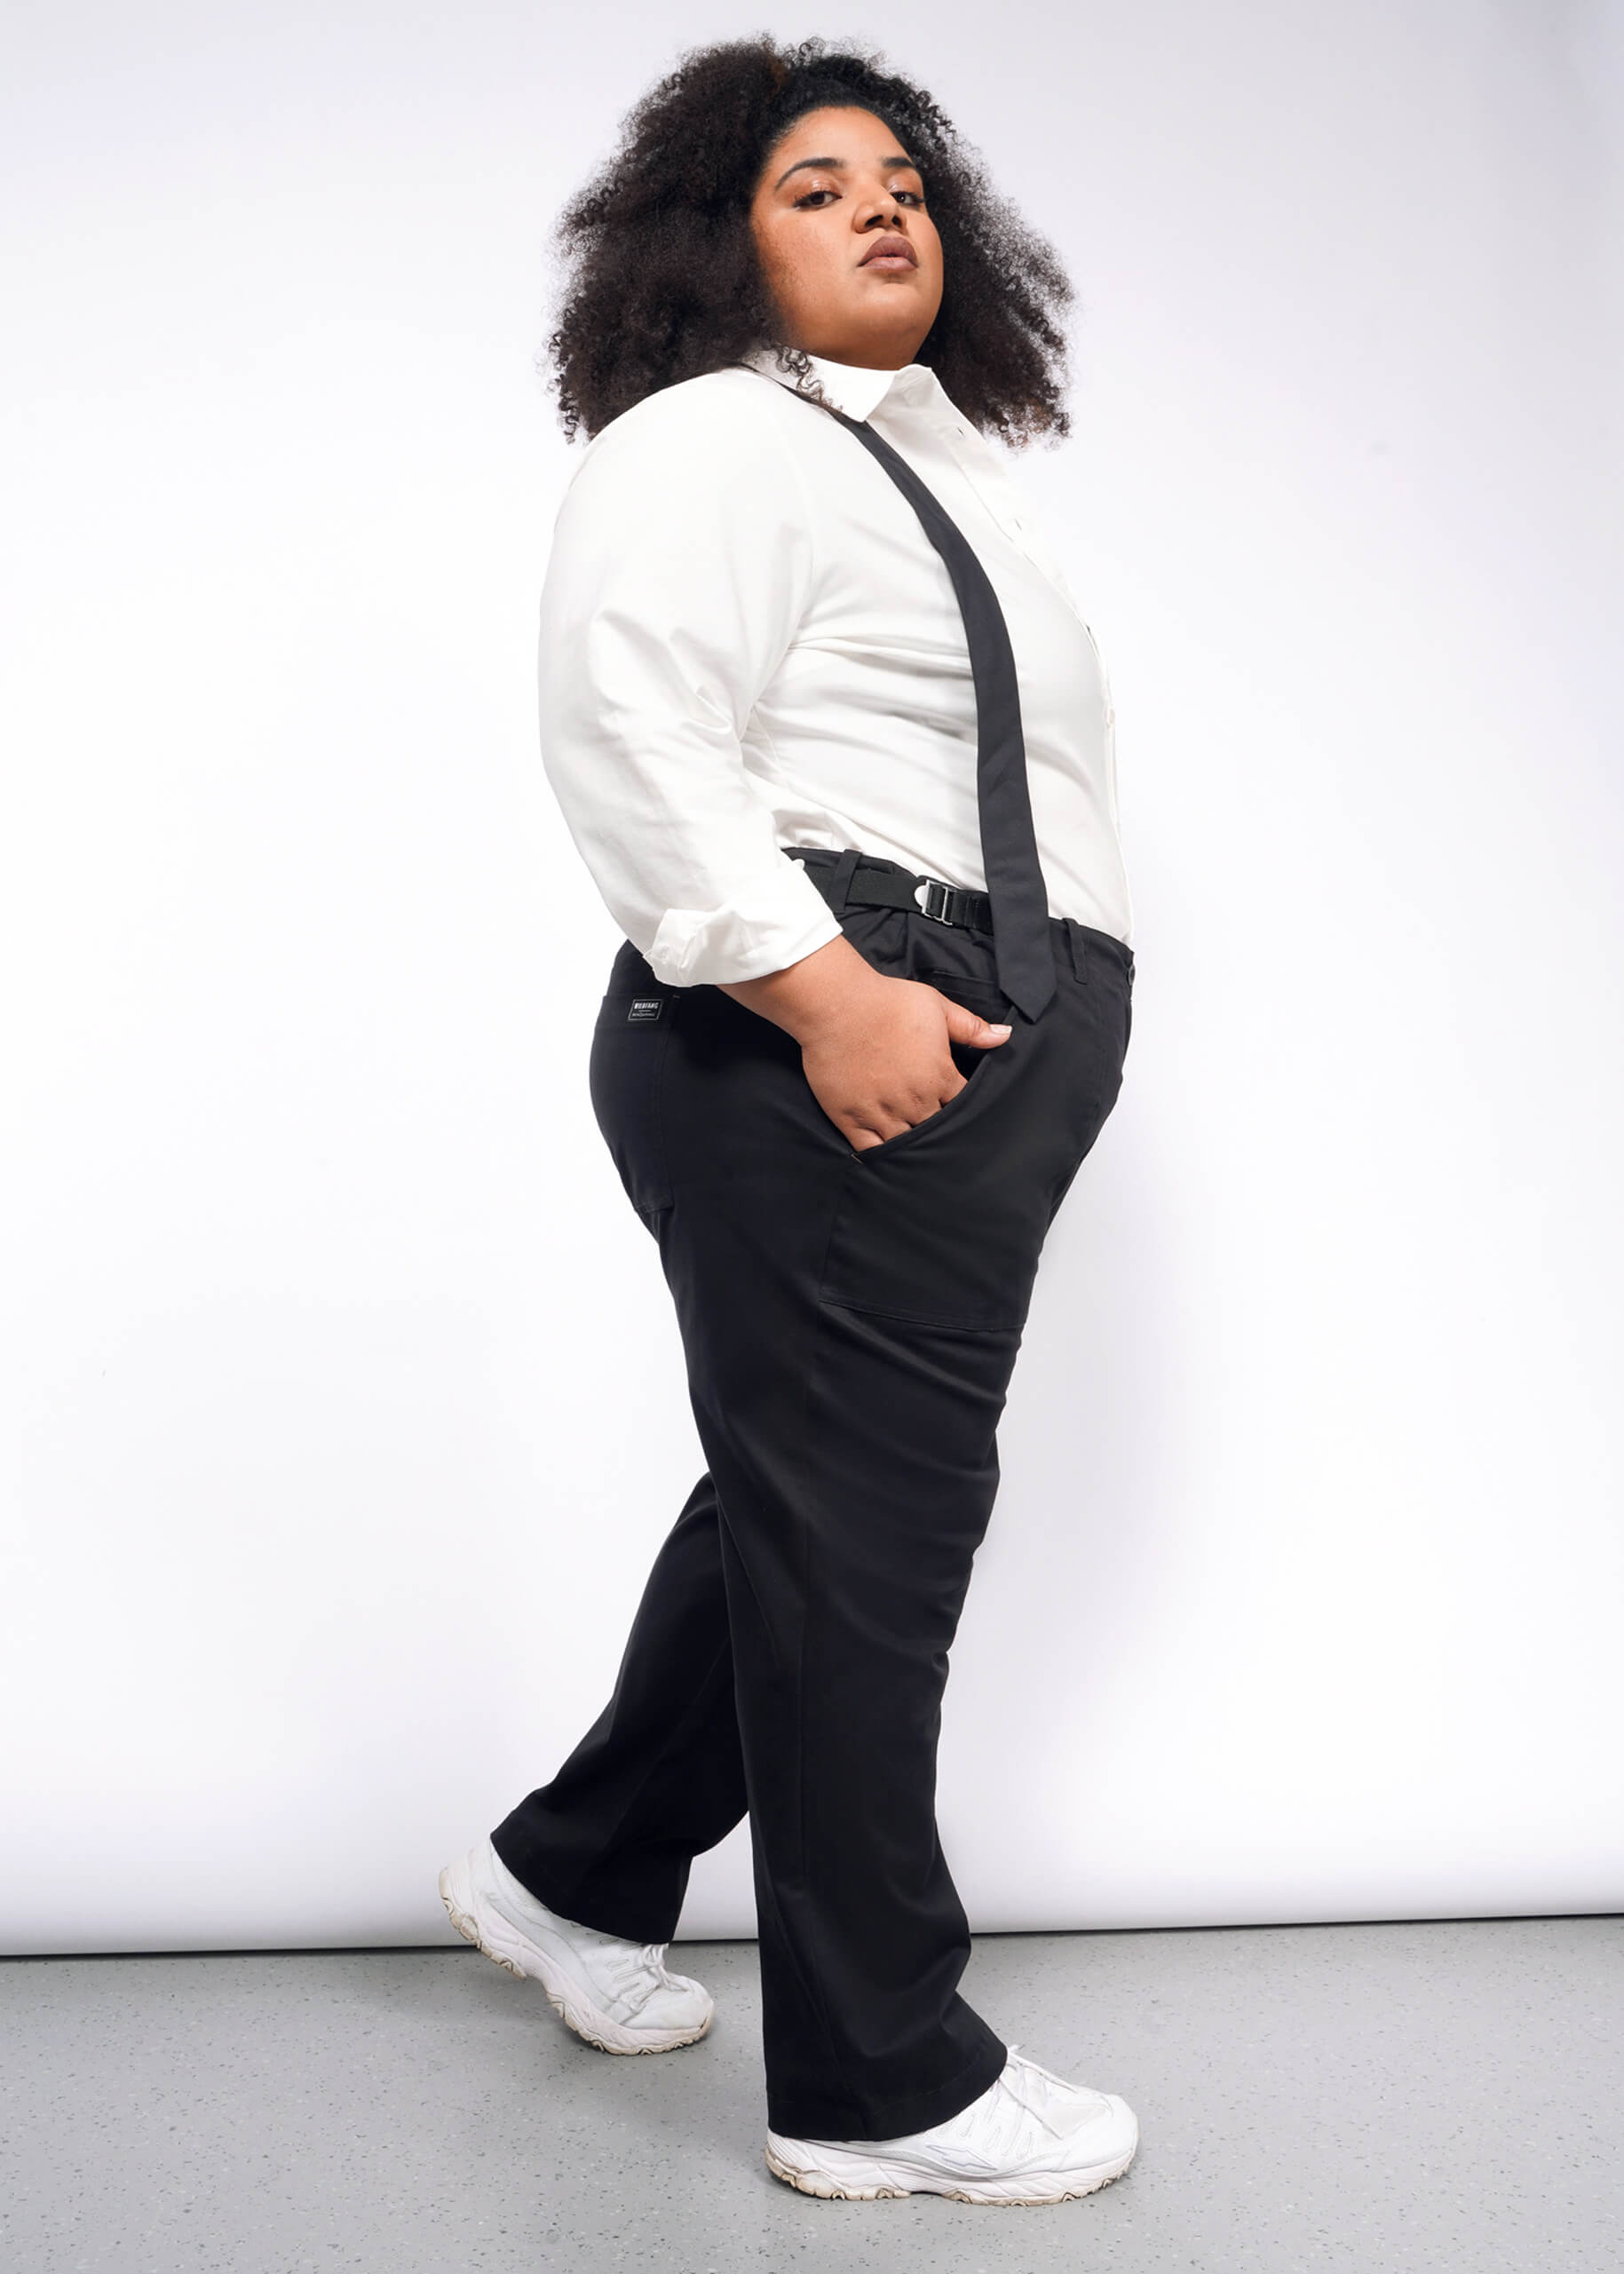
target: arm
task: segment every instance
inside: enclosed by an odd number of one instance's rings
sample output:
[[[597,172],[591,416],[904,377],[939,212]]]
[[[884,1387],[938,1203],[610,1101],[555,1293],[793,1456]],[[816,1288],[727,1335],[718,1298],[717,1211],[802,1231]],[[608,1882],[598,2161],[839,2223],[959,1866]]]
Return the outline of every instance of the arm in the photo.
[[[927,985],[879,973],[842,935],[787,969],[747,981],[724,985],[724,991],[788,1031],[801,1045],[806,1079],[820,1105],[857,1151],[867,1150],[938,1110],[965,1084],[947,1049],[950,1041],[992,1048],[1009,1038],[1010,1026],[992,1025]]]
[[[813,1095],[856,1149],[866,1150],[931,1113],[963,1086],[948,1041],[994,1044],[1005,1035],[928,986],[881,975],[844,939],[838,922],[804,870],[778,850],[774,816],[744,766],[741,739],[756,702],[788,649],[812,590],[813,509],[766,401],[741,388],[701,384],[651,399],[608,427],[583,459],[560,512],[541,606],[541,705],[544,765],[572,835],[612,913],[661,979],[678,986],[711,982],[796,1036]]]
[[[679,986],[742,979],[784,967],[839,935],[839,923],[807,875],[779,850],[773,812],[745,766],[741,740],[759,696],[785,658],[807,602],[812,577],[809,511],[770,406],[753,401],[749,390],[767,384],[741,376],[741,386],[704,379],[650,398],[611,424],[588,449],[560,509],[541,602],[540,709],[543,764],[568,828],[611,913],[662,981]]]

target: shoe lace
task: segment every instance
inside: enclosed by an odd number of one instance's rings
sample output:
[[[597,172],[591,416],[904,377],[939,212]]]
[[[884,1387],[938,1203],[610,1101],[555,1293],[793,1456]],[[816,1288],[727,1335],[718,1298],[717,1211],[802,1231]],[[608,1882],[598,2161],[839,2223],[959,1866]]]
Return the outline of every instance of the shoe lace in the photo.
[[[667,1945],[627,1945],[604,1953],[613,1993],[634,2008],[640,2006],[660,1988],[672,1986],[672,1979],[664,1962]]]
[[[1050,2097],[1044,2087],[1056,2085],[1064,2092],[1071,2089],[1066,2080],[1018,2053],[1018,2047],[1011,2043],[1007,2048],[1009,2059],[994,2085],[995,2099],[992,2114],[992,2143],[996,2155],[1012,2151],[1023,2128],[1034,2120],[1054,2138],[1059,2138],[1067,2127],[1054,2120],[1047,2107]]]

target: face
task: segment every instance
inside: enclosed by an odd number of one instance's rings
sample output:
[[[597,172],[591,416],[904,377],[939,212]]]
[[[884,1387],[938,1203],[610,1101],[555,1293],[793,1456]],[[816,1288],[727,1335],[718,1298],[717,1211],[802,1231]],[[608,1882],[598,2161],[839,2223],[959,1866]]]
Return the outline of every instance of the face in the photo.
[[[925,208],[924,183],[891,128],[861,108],[826,108],[810,113],[796,123],[770,153],[753,194],[749,218],[759,261],[792,346],[834,361],[871,368],[899,369],[912,361],[935,320],[943,295],[940,240]]]

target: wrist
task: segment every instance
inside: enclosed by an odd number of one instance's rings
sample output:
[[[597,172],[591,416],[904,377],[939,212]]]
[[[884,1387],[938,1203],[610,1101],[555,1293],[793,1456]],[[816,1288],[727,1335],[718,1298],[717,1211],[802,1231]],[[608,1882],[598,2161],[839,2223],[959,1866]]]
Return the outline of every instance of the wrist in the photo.
[[[783,970],[746,981],[723,984],[723,991],[780,1026],[804,1048],[860,1015],[861,1003],[889,983],[841,935]]]
[[[891,982],[858,958],[859,971],[843,971],[820,979],[816,989],[808,989],[786,1006],[786,1014],[780,1022],[804,1050],[848,1027],[867,1024],[876,995]]]

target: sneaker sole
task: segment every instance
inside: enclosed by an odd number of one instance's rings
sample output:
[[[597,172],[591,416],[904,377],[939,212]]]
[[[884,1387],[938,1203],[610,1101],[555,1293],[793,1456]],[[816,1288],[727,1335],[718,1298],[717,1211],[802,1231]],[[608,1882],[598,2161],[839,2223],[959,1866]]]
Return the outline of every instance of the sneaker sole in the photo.
[[[770,2134],[764,2160],[773,2175],[803,2193],[821,2199],[856,2200],[895,2199],[915,2193],[931,2193],[965,2204],[1011,2207],[1036,2207],[1081,2199],[1102,2189],[1127,2172],[1137,2151],[1137,2136],[1127,2151],[1102,2164],[1063,2173],[1031,2173],[1005,2181],[950,2183],[947,2176],[908,2173],[899,2167],[854,2156],[841,2159],[838,2167],[824,2167],[791,2159],[788,2143],[776,2143]]]
[[[464,1858],[447,1866],[439,1876],[439,1892],[454,1929],[480,1953],[519,1979],[533,1978],[540,1983],[551,2006],[572,2031],[597,2049],[609,2054],[631,2055],[668,2051],[700,2041],[710,2030],[715,2007],[697,2030],[637,2033],[604,2014],[584,1997],[578,1985],[543,1951],[489,1906],[479,1905]]]

